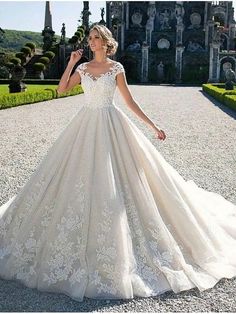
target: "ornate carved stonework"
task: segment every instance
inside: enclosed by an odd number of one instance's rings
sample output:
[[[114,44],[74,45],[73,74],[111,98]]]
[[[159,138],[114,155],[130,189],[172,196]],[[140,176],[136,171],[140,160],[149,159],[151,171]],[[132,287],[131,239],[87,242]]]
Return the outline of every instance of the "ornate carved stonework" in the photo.
[[[133,13],[131,19],[132,19],[132,23],[133,25],[131,26],[136,26],[141,27],[142,17],[142,13],[138,11],[137,11]]]
[[[159,49],[169,49],[170,45],[170,43],[167,39],[163,38],[162,37],[159,41],[158,39],[157,45]]]
[[[200,26],[201,22],[201,15],[198,13],[195,12],[190,15],[191,26],[190,24],[189,29],[196,29],[200,27],[201,25]]]
[[[221,1],[217,2],[203,1],[122,1],[123,6],[118,6],[116,1],[107,1],[107,10],[111,13],[113,9],[118,11],[123,23],[120,31],[117,35],[120,49],[116,60],[122,59],[124,62],[137,65],[137,81],[142,82],[160,82],[160,75],[164,82],[181,82],[190,78],[197,79],[200,77],[199,73],[204,74],[204,80],[210,79],[215,80],[219,80],[221,68],[219,53],[224,50],[229,54],[230,49],[235,50],[235,45],[234,34],[236,34],[234,16],[234,12],[231,1]],[[216,31],[216,21],[224,28],[222,32]],[[236,56],[234,56],[234,61],[232,61],[232,69],[235,70],[236,64]],[[164,78],[160,74],[162,65],[164,65],[165,73]],[[159,65],[159,73],[157,70]]]

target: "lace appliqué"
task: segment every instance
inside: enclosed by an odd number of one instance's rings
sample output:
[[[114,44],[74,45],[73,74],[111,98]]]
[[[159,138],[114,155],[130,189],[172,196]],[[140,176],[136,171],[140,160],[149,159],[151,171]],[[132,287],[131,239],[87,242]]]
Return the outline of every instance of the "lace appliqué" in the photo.
[[[68,203],[67,207],[57,226],[57,236],[54,242],[49,244],[49,248],[51,256],[47,262],[43,276],[43,280],[50,284],[56,283],[58,281],[68,279],[72,285],[80,281],[86,272],[84,267],[78,267],[79,261],[82,266],[85,254],[86,240],[82,229],[84,222],[85,199],[84,186],[84,182],[81,177],[76,183],[72,192],[72,197]],[[54,217],[56,205],[56,199],[39,209],[42,214],[39,225],[33,227],[27,232],[26,239],[17,239],[17,235],[23,222],[27,215],[27,209],[30,205],[35,205],[36,197],[36,192],[33,192],[28,196],[30,200],[24,211],[21,211],[20,215],[16,213],[15,221],[13,219],[14,209],[16,209],[17,203],[9,209],[8,214],[5,220],[1,219],[1,235],[5,236],[7,231],[7,227],[12,221],[12,237],[9,244],[0,250],[0,259],[10,254],[15,257],[11,266],[11,276],[26,282],[32,283],[33,277],[37,275],[37,270],[39,266],[37,262],[39,254],[43,254],[43,250],[47,248],[47,244],[48,232],[50,232],[50,224]],[[36,184],[37,187],[43,186],[43,180]],[[33,211],[35,207],[31,206]]]
[[[88,61],[79,65],[76,69],[81,75],[81,85],[84,91],[85,103],[81,105],[87,109],[95,110],[102,109],[106,109],[115,108],[114,104],[114,100],[113,100],[116,87],[116,75],[119,73],[124,72],[124,69],[121,63],[115,61],[110,70],[104,73],[99,76],[95,77],[90,73],[86,71]]]
[[[104,73],[102,73],[97,76],[96,76],[91,73],[87,71],[87,66],[88,62],[84,62],[77,67],[75,71],[77,71],[84,76],[86,76],[90,78],[94,81],[98,81],[101,78],[105,76],[109,76],[108,77],[113,75],[117,76],[116,75],[122,72],[125,72],[122,64],[118,62],[114,62],[112,66],[111,66],[109,70]]]
[[[85,218],[86,202],[84,188],[84,181],[80,178],[79,182],[76,183],[74,190],[72,193],[73,196],[68,204],[67,208],[56,227],[57,236],[54,242],[50,243],[49,248],[51,256],[47,263],[46,270],[43,275],[44,276],[43,281],[46,281],[50,285],[59,281],[68,280],[72,286],[73,285],[81,280],[86,274],[86,270],[84,266],[84,260],[86,245],[86,236],[83,229]],[[76,242],[73,240],[76,239]]]
[[[146,242],[147,240],[145,236],[141,227],[141,223],[138,214],[137,209],[133,201],[129,187],[126,182],[121,189],[121,194],[124,200],[124,204],[126,209],[129,225],[131,230],[134,253],[136,257],[137,267],[136,271],[138,276],[145,282],[146,287],[153,291],[153,287],[158,287],[159,277],[162,272],[158,268],[153,265],[149,264],[149,256],[148,247]],[[141,293],[143,291],[143,287],[141,285],[139,288]]]
[[[108,202],[104,201],[103,205],[102,214],[102,222],[99,223],[99,227],[100,231],[97,237],[97,241],[98,247],[96,251],[97,262],[99,263],[99,270],[95,270],[95,271],[91,276],[91,281],[97,288],[98,293],[105,292],[116,296],[119,285],[121,277],[120,272],[116,268],[117,253],[115,243],[110,241],[112,230],[112,221],[113,209],[109,207]],[[105,280],[109,282],[104,282],[104,273],[105,275]],[[109,245],[106,244],[109,243]]]
[[[28,182],[23,188],[14,200],[7,210],[5,214],[1,217],[0,224],[0,238],[2,238],[4,244],[4,239],[7,233],[11,232],[12,236],[9,243],[5,243],[5,245],[0,251],[0,259],[1,259],[8,255],[13,251],[15,246],[17,246],[17,238],[18,234],[23,226],[22,225],[27,217],[31,214],[34,209],[33,203],[34,205],[40,197],[42,192],[45,185],[45,178],[43,177],[38,180],[34,185],[31,190],[24,199],[21,199],[21,195],[25,193],[22,192],[27,189],[29,184],[32,184],[31,180],[32,181],[37,172],[36,171]],[[24,207],[23,208],[21,204],[20,205],[21,201]]]

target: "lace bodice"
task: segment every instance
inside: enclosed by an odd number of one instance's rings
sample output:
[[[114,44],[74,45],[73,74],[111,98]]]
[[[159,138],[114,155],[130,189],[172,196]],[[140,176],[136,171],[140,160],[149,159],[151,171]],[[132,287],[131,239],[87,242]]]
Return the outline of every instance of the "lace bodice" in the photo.
[[[121,63],[115,62],[108,71],[96,77],[92,76],[87,70],[87,66],[88,62],[86,62],[81,64],[77,67],[75,71],[78,71],[81,77],[81,84],[86,98],[86,102],[84,106],[94,109],[107,107],[114,106],[114,100],[113,100],[116,87],[116,75],[119,73],[124,72],[124,69]]]

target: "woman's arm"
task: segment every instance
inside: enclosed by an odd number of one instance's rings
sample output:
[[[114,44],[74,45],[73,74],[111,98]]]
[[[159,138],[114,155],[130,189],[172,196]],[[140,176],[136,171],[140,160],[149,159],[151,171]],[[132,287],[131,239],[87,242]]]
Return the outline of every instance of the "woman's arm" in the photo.
[[[70,58],[70,59],[64,72],[62,76],[58,85],[57,89],[56,89],[58,94],[63,93],[68,91],[81,82],[81,78],[79,72],[77,71],[74,72],[72,76],[70,76],[72,70],[74,66],[81,58],[83,51],[84,50],[80,49],[76,51],[74,51],[72,52]]]
[[[74,64],[69,62],[62,76],[58,85],[57,89],[56,89],[58,94],[66,92],[73,88],[75,86],[81,83],[81,78],[78,71],[76,71],[70,76],[72,70],[74,66]]]
[[[121,94],[125,101],[127,106],[138,116],[146,123],[157,132],[158,138],[164,140],[166,137],[164,131],[157,127],[153,121],[146,115],[137,103],[133,98],[127,84],[126,77],[124,73],[124,72],[117,74],[116,78],[117,80],[117,85]]]

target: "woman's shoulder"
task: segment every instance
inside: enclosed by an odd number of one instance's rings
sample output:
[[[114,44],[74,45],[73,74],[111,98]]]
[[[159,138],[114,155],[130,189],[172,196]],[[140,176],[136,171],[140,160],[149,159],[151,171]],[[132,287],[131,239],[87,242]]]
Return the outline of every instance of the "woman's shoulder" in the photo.
[[[124,68],[122,64],[123,63],[121,63],[118,61],[113,61],[113,68],[116,73],[118,73],[125,72]]]
[[[82,71],[88,66],[86,65],[90,62],[83,62],[81,63],[77,66],[75,71],[79,71],[77,72]]]

